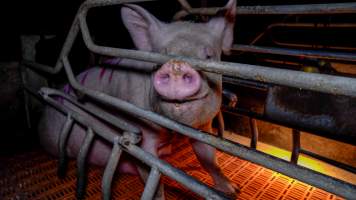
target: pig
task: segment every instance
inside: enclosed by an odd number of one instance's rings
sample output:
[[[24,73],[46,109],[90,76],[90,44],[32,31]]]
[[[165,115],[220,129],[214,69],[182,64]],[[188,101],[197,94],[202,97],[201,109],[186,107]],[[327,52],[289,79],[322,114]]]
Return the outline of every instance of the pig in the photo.
[[[88,88],[97,90],[131,103],[143,109],[153,111],[183,124],[208,132],[213,134],[212,125],[213,118],[218,114],[221,105],[222,85],[222,75],[195,70],[189,63],[172,59],[164,64],[156,71],[152,73],[120,68],[111,69],[96,67],[91,68],[79,74],[76,78],[83,85]],[[146,51],[218,61],[223,53],[228,53],[233,41],[233,29],[235,20],[236,4],[235,0],[230,0],[225,6],[224,15],[215,17],[205,23],[178,22],[166,23],[159,20],[142,7],[130,4],[124,5],[121,9],[122,20],[138,50]],[[161,156],[164,152],[164,147],[171,141],[170,131],[151,122],[139,119],[135,119],[119,112],[115,112],[109,108],[105,108],[90,100],[84,101],[86,105],[93,106],[129,120],[133,124],[140,128],[142,133],[142,139],[140,146],[146,151],[156,156]],[[193,149],[199,161],[203,167],[211,176],[214,182],[214,188],[234,198],[238,191],[238,187],[223,174],[216,161],[215,150],[212,146],[190,139]],[[39,124],[39,135],[42,146],[51,154],[58,155],[58,135],[67,117],[47,106]],[[91,147],[88,157],[88,161],[95,165],[105,166],[109,157],[112,147],[100,138],[96,138]],[[85,136],[85,128],[74,123],[67,144],[67,156],[76,157]],[[120,161],[118,168],[120,172],[140,175],[144,181],[147,177],[147,170],[128,158]],[[80,113],[94,123],[101,124],[108,129],[112,130],[113,128],[82,111],[63,99],[57,99],[64,105]],[[162,184],[156,193],[156,199],[165,199]],[[63,88],[66,93],[75,96],[75,92],[68,85]],[[120,58],[115,60],[120,63]]]
[[[265,108],[265,114],[268,119],[284,122],[299,127],[307,127],[312,130],[324,136],[349,143],[356,140],[356,121],[354,116],[356,115],[356,98],[329,94],[306,90],[301,90],[296,88],[277,86],[271,86],[268,91]]]

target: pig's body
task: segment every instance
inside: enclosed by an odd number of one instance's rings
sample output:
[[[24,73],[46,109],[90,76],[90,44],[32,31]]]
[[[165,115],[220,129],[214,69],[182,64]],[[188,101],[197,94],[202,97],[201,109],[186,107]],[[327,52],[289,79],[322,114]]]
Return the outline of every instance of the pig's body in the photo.
[[[91,89],[97,90],[127,101],[147,110],[151,110],[151,106],[152,99],[150,93],[152,89],[151,79],[151,75],[147,74],[120,70],[116,69],[115,70],[97,67],[95,67],[81,73],[77,78],[78,82]],[[41,120],[39,128],[41,143],[47,151],[54,155],[58,155],[58,147],[59,133],[63,126],[66,120],[66,116],[51,107],[46,107]],[[90,163],[101,166],[105,166],[110,154],[112,147],[103,140],[97,139],[94,142],[88,157]],[[74,124],[68,141],[67,152],[70,157],[76,157],[86,134],[86,130],[78,124]],[[57,99],[60,103],[80,113],[95,124],[102,124],[102,127],[110,128],[110,127],[84,112],[64,99]],[[67,84],[62,91],[70,95],[75,96],[73,89]],[[126,165],[120,169],[126,172],[136,172],[135,168]],[[84,104],[101,109],[101,107],[96,105],[95,103],[87,102]],[[146,128],[142,122],[139,127]],[[138,124],[138,120],[130,122]],[[114,115],[120,115],[116,111]],[[108,112],[108,110],[103,110],[103,112]],[[133,84],[126,84],[130,82]]]
[[[354,141],[356,138],[356,121],[354,116],[356,116],[356,98],[326,94],[312,91],[301,90],[287,87],[274,86],[269,89],[266,104],[266,116],[271,119],[278,120],[283,119],[283,121],[297,126],[308,127],[313,130],[317,130],[327,136],[334,138],[340,138],[345,141],[349,140]]]
[[[154,74],[126,69],[115,69],[93,68],[80,74],[77,78],[78,82],[91,89],[97,90],[126,101],[146,110],[150,110],[158,113],[187,125],[212,133],[212,121],[219,111],[221,103],[222,84],[221,75],[195,71],[187,62],[171,60],[163,65]],[[226,7],[225,17],[218,17],[205,24],[193,24],[185,22],[177,22],[170,24],[162,23],[141,7],[133,5],[128,5],[122,8],[122,18],[137,48],[141,50],[207,59],[219,60],[222,51],[228,51],[232,44],[233,27],[236,5],[235,0],[230,0]],[[123,117],[141,129],[143,138],[140,147],[154,155],[159,156],[162,145],[168,143],[171,137],[167,130],[147,121],[130,117],[121,113],[117,110],[102,107],[91,101],[86,101],[87,105],[93,106]],[[215,184],[215,188],[233,196],[236,188],[222,173],[217,165],[215,155],[215,149],[207,144],[192,140],[191,143],[199,161],[212,177]],[[42,118],[39,129],[41,142],[46,149],[54,155],[58,155],[58,143],[59,133],[66,119],[63,115],[51,108],[47,108]],[[89,162],[99,165],[106,165],[112,147],[104,141],[96,138],[89,154]],[[70,134],[67,148],[68,156],[76,157],[86,133],[85,127],[74,124]],[[120,162],[120,169],[125,172],[139,173],[143,179],[147,178],[147,172],[138,166],[138,172],[131,162]],[[78,109],[65,100],[57,99],[66,106],[81,113],[92,122],[108,129],[112,128]],[[155,194],[157,199],[164,199],[161,186],[159,192]],[[64,87],[66,92],[75,95],[68,87]]]

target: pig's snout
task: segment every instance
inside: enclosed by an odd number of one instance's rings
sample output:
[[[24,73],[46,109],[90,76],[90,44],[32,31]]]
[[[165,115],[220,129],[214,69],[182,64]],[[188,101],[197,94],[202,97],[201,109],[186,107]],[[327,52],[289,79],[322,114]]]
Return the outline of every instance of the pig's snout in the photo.
[[[180,61],[175,61],[173,60],[166,63],[155,73],[153,83],[154,81],[154,87],[157,92],[165,99],[170,100],[182,100],[195,94],[198,92],[201,86],[201,77],[198,72],[191,67],[188,63]]]

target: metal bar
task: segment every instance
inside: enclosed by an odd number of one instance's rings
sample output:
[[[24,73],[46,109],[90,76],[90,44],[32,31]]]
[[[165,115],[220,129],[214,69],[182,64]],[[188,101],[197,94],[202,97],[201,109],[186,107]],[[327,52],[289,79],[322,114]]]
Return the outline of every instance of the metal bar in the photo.
[[[267,29],[269,29],[277,27],[286,27],[303,28],[341,28],[356,28],[356,24],[354,23],[274,23],[270,25],[269,25]]]
[[[83,142],[82,142],[80,150],[78,154],[77,161],[77,191],[76,195],[77,199],[84,199],[86,188],[87,180],[85,164],[86,164],[86,159],[88,155],[89,151],[95,135],[92,129],[88,127],[87,131],[87,135],[85,137]]]
[[[124,147],[123,150],[129,153],[133,156],[141,160],[147,164],[152,167],[157,167],[157,169],[166,175],[172,178],[201,196],[213,199],[226,199],[223,194],[196,180],[192,177],[188,175],[181,170],[175,168],[166,162],[156,157],[149,153],[144,151],[139,147],[128,142],[114,132],[110,130],[101,128],[101,125],[91,123],[75,111],[71,110],[58,102],[54,100],[49,96],[43,93],[39,93],[42,95],[44,101],[59,111],[65,114],[69,114],[79,123],[90,128],[97,134],[108,141],[114,144],[117,140]]]
[[[24,100],[24,105],[26,118],[27,128],[30,129],[31,129],[31,121],[29,104],[30,104],[29,94],[27,93],[26,89],[23,90]],[[24,65],[20,64],[20,69],[22,84],[24,86],[28,85],[27,84],[25,72],[26,69],[25,69]]]
[[[295,56],[299,57],[316,58],[328,60],[346,61],[351,62],[356,62],[356,54],[350,53],[345,53],[331,52],[315,50],[301,50],[284,48],[268,47],[257,46],[249,45],[240,45],[242,44],[236,45],[237,44],[233,45],[232,51],[239,51],[257,53],[269,54],[280,55]]]
[[[256,6],[237,6],[237,10],[236,15],[313,15],[317,14],[319,15],[342,14],[351,14],[356,13],[356,3],[350,2],[352,3],[338,3],[316,4],[307,4],[285,5],[278,5]],[[182,10],[178,12],[174,15],[173,19],[177,20],[183,18],[189,14],[210,15],[215,15],[224,9],[223,7],[212,7],[208,8],[194,8],[187,10]]]
[[[256,149],[257,145],[258,137],[259,133],[258,135],[258,129],[256,119],[249,117],[249,121],[251,132],[251,138],[250,147],[254,149]]]
[[[65,122],[59,136],[58,147],[59,154],[58,167],[57,173],[60,178],[64,178],[66,174],[67,167],[67,163],[66,146],[69,134],[73,125],[73,120],[71,115],[69,113]]]
[[[69,80],[72,87],[84,93],[90,97],[106,104],[111,105],[121,110],[137,117],[149,120],[157,124],[185,135],[213,146],[226,152],[232,155],[237,156],[250,161],[261,165],[273,170],[284,174],[291,177],[310,184],[341,196],[348,197],[356,196],[356,187],[343,181],[327,176],[299,166],[294,166],[283,160],[271,157],[271,156],[249,149],[241,145],[222,139],[213,136],[209,134],[178,123],[167,118],[161,116],[153,112],[141,109],[134,105],[100,92],[86,88],[79,84],[74,77],[68,60],[65,56],[63,59],[64,66]]]
[[[267,91],[269,85],[268,83],[264,83],[248,80],[237,78],[223,76],[223,83],[227,83],[231,84],[238,85],[251,88],[254,89],[265,91]],[[225,88],[224,90],[226,90]],[[236,98],[237,100],[237,97]]]
[[[243,115],[265,121],[280,125],[294,129],[300,130],[306,132],[324,137],[349,144],[354,145],[356,145],[356,141],[355,141],[349,137],[332,134],[329,133],[324,131],[315,129],[311,129],[307,127],[299,126],[299,124],[293,124],[286,122],[282,119],[280,120],[272,119],[268,118],[263,114],[246,109],[242,108],[230,108],[230,107],[226,105],[222,105],[222,108],[223,112],[227,112],[231,114],[239,115]]]
[[[293,164],[297,164],[298,162],[298,160],[300,152],[301,145],[300,142],[300,131],[295,129],[292,129],[292,138],[293,144],[292,148],[291,161]]]
[[[158,0],[87,0],[82,4],[80,9],[87,9],[95,7],[101,7],[113,5],[117,5],[127,3],[147,2],[157,1]]]
[[[197,194],[202,196],[208,199],[229,199],[222,194],[222,193],[215,190],[204,184],[202,184],[191,176],[187,176],[182,170],[174,168],[174,167],[162,160],[157,158],[151,154],[142,150],[141,148],[135,145],[128,144],[122,143],[122,144],[129,153],[150,166],[156,167],[159,171],[175,180],[179,182],[184,186]]]
[[[189,3],[185,0],[177,0],[181,5],[183,9],[188,10],[192,9],[192,8]]]
[[[267,15],[290,14],[298,15],[303,14],[320,14],[324,15],[335,14],[349,14],[356,13],[356,3],[352,2],[350,3],[336,3],[314,4],[308,4],[286,5],[281,5],[259,6],[245,6],[237,7],[237,15]]]
[[[263,82],[268,82],[298,88],[305,89],[327,93],[344,95],[356,97],[356,79],[352,78],[342,77],[330,75],[310,73],[295,71],[294,70],[280,69],[247,64],[235,63],[207,61],[197,59],[187,58],[179,56],[170,56],[162,54],[115,48],[99,46],[94,44],[91,39],[87,25],[85,21],[86,11],[82,11],[84,12],[79,14],[79,19],[83,37],[88,49],[96,53],[106,55],[118,57],[122,57],[158,63],[162,64],[172,59],[176,59],[188,62],[196,68],[200,70],[218,73],[225,75],[255,80]]]
[[[111,192],[111,185],[114,174],[120,159],[120,157],[122,153],[122,151],[119,145],[119,137],[117,137],[116,136],[115,141],[113,144],[113,148],[104,172],[102,180],[102,185],[103,199],[106,200],[110,200]]]
[[[68,55],[75,41],[79,31],[78,21],[76,16],[72,24],[67,36],[64,44],[60,53],[59,58],[56,63],[54,68],[52,67],[27,60],[23,60],[23,64],[28,66],[34,69],[42,71],[51,74],[57,74],[61,70],[63,66],[61,61],[61,57],[65,56],[69,56]],[[126,3],[142,2],[153,1],[157,1],[155,0],[96,0],[90,1],[92,0],[86,0],[81,6],[78,10],[78,11],[77,15],[83,9],[87,9],[93,7],[112,5]]]
[[[134,126],[118,116],[115,116],[107,112],[103,112],[99,109],[93,106],[88,107],[87,105],[84,105],[77,102],[74,98],[67,95],[61,91],[49,88],[41,88],[41,92],[47,95],[53,96],[51,95],[59,96],[65,99],[79,108],[99,118],[104,120],[112,125],[121,129],[125,131],[131,132],[136,134],[140,134],[141,130],[138,128]]]
[[[53,107],[60,112],[66,115],[68,114],[66,113],[70,113],[71,117],[75,119],[76,121],[82,125],[87,126],[88,124],[92,124],[89,120],[81,115],[70,109],[65,107],[63,105],[56,101],[51,98],[51,97],[40,91],[41,92],[39,92],[42,97],[44,101]],[[114,136],[117,135],[116,133],[112,132],[108,132],[108,130],[107,128],[103,128],[102,125],[97,124],[96,126],[90,126],[93,130],[96,133],[102,138],[112,143],[113,143],[115,138]]]
[[[145,184],[145,187],[143,193],[141,197],[141,200],[150,200],[154,199],[155,194],[158,186],[160,182],[160,179],[161,175],[159,171],[156,167],[152,167],[149,175]]]
[[[218,136],[222,138],[223,137],[224,137],[225,126],[224,121],[223,115],[221,109],[217,115],[218,127]]]
[[[276,40],[272,38],[271,42],[272,41],[275,44],[280,46],[284,46],[296,48],[311,48],[318,49],[323,48],[339,50],[350,51],[355,51],[356,49],[355,47],[336,46],[332,46],[320,44],[309,44],[293,43],[277,41]]]
[[[331,164],[338,167],[339,168],[343,169],[355,174],[356,172],[356,168],[352,166],[336,161],[322,156],[306,150],[301,148],[300,151],[300,153],[307,155],[311,157],[313,157],[324,162]]]

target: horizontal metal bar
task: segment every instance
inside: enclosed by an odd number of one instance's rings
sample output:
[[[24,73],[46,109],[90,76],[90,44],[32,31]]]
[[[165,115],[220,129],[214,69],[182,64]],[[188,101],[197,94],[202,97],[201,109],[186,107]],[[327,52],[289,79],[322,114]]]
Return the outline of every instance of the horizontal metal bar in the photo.
[[[314,129],[302,126],[299,124],[292,124],[288,122],[287,121],[286,123],[284,119],[275,120],[277,119],[272,119],[268,118],[263,114],[246,109],[242,108],[230,108],[230,107],[226,105],[222,105],[222,108],[223,112],[226,112],[230,114],[237,115],[242,115],[258,119],[264,121],[284,126],[290,128],[295,129],[306,132],[323,137],[331,139],[353,145],[356,145],[356,140],[350,139],[350,137],[347,137],[343,135],[329,134],[331,133],[320,130]]]
[[[351,14],[356,13],[356,3],[351,2],[349,3],[337,3],[315,4],[307,4],[285,5],[271,5],[259,6],[261,5],[255,6],[237,6],[236,15],[292,15],[307,15],[316,14],[320,15],[341,14]],[[180,19],[190,14],[211,15],[215,15],[224,9],[223,7],[212,7],[208,8],[194,8],[182,10],[176,13],[173,18],[174,20]]]
[[[328,60],[345,61],[352,62],[356,62],[356,54],[350,53],[345,53],[331,52],[315,50],[304,50],[292,49],[284,48],[268,47],[264,47],[260,46],[235,44],[236,45],[233,45],[232,51],[239,51],[257,53],[269,54],[280,55],[295,56],[299,57],[316,58]]]
[[[79,84],[74,77],[71,68],[70,64],[67,58],[63,58],[64,66],[69,80],[72,87],[82,92],[92,98],[106,104],[111,105],[125,112],[140,118],[143,118],[151,121],[157,124],[185,135],[213,146],[226,152],[232,155],[237,156],[250,161],[261,165],[291,177],[305,182],[341,196],[348,197],[356,196],[356,187],[343,181],[318,173],[303,167],[293,165],[283,160],[271,157],[271,156],[249,149],[241,145],[222,139],[216,137],[209,134],[178,123],[153,112],[141,109],[134,105],[100,92],[86,88]]]
[[[164,174],[172,178],[188,188],[189,188],[194,192],[204,197],[208,197],[214,199],[225,199],[223,195],[206,185],[196,180],[192,177],[188,175],[181,170],[175,168],[166,162],[156,157],[149,153],[144,151],[139,147],[126,142],[123,138],[116,133],[109,129],[103,129],[99,124],[95,124],[91,123],[83,117],[78,113],[62,105],[49,96],[47,96],[44,94],[40,93],[42,96],[44,101],[56,109],[64,114],[69,114],[79,123],[87,127],[93,129],[94,133],[100,136],[113,144],[118,141],[121,146],[125,146],[125,148],[121,149],[129,153],[133,156],[141,160],[147,164],[152,167],[156,167]]]
[[[161,175],[159,171],[156,167],[152,167],[149,175],[145,184],[145,187],[143,193],[141,197],[141,200],[150,200],[154,199],[155,193],[156,193],[157,187],[159,184]]]
[[[264,83],[248,80],[242,79],[231,77],[223,76],[223,80],[222,78],[223,83],[225,83],[237,85],[251,88],[264,91],[267,91],[269,85],[268,83]]]
[[[317,154],[309,151],[302,148],[301,148],[299,152],[301,153],[317,159],[330,164],[337,167],[348,171],[352,173],[356,174],[356,168],[352,166],[342,163],[338,161],[327,158]]]
[[[86,0],[81,6],[80,10],[83,9],[87,9],[95,7],[100,7],[113,5],[117,5],[127,3],[134,3],[143,2],[147,2],[158,1],[156,0]]]
[[[99,109],[93,106],[88,107],[87,105],[80,104],[79,102],[72,97],[60,91],[54,89],[48,88],[41,88],[41,93],[51,96],[58,96],[65,99],[79,108],[99,118],[104,120],[112,125],[125,131],[131,132],[136,134],[140,134],[141,130],[138,128],[134,126],[118,116],[115,116],[107,112],[103,112]]]
[[[286,5],[279,5],[257,6],[245,6],[237,7],[237,15],[265,15],[288,14],[320,14],[324,15],[333,14],[349,14],[356,13],[356,3],[351,2],[349,3],[336,3],[314,4],[308,4]]]
[[[270,25],[269,25],[267,29],[267,30],[272,28],[279,27],[299,28],[337,28],[356,28],[356,23],[274,23]]]
[[[102,196],[104,200],[110,200],[111,192],[111,185],[113,177],[119,162],[122,152],[122,150],[120,146],[119,145],[119,137],[115,138],[115,142],[113,144],[113,148],[111,153],[107,164],[105,168],[102,180]]]
[[[199,70],[207,71],[240,78],[256,80],[262,82],[268,82],[303,89],[311,90],[333,94],[337,94],[356,97],[356,79],[322,74],[309,73],[291,70],[265,67],[254,65],[236,63],[220,62],[215,62],[176,56],[170,56],[162,54],[115,48],[99,46],[94,44],[89,34],[89,31],[85,20],[86,12],[84,12],[78,15],[84,41],[88,48],[95,53],[117,57],[122,57],[150,62],[158,63],[162,64],[172,59],[176,59],[185,61],[189,63]]]

